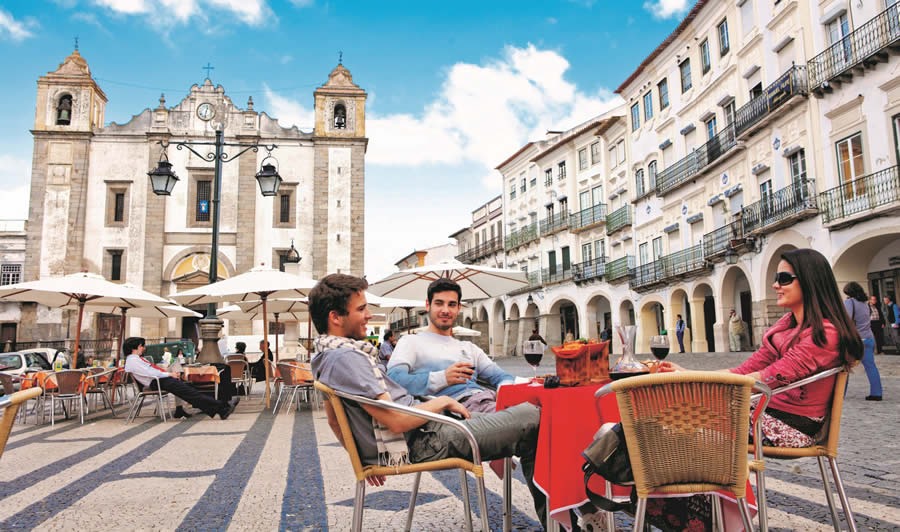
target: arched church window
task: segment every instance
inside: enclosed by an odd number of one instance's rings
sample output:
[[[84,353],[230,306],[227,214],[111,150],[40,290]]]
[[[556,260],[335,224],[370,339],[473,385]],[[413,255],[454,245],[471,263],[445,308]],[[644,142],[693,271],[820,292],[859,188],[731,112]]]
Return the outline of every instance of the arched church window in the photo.
[[[56,125],[69,125],[71,121],[72,105],[72,95],[64,95],[58,100]]]
[[[346,107],[342,104],[336,104],[334,110],[334,129],[346,129]]]

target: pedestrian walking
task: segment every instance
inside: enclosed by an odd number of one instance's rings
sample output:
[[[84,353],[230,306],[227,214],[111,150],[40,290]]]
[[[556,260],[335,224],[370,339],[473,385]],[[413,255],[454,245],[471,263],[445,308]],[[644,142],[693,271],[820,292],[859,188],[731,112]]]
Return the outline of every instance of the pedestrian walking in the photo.
[[[885,346],[891,344],[895,350],[900,350],[900,309],[891,296],[883,296],[885,319]]]
[[[684,339],[685,323],[680,314],[677,314],[676,329],[676,334],[680,349],[680,353],[685,353],[684,344]]]
[[[862,287],[857,282],[849,282],[843,289],[844,294],[848,296],[843,303],[851,320],[855,324],[863,343],[863,356],[861,360],[869,380],[870,394],[864,398],[868,401],[882,401],[882,385],[879,372],[874,359],[875,340],[871,329],[868,299]]]
[[[877,297],[873,295],[869,299],[870,321],[870,326],[872,330],[876,345],[876,354],[883,354],[884,340],[884,333],[885,317],[880,305],[878,304]]]

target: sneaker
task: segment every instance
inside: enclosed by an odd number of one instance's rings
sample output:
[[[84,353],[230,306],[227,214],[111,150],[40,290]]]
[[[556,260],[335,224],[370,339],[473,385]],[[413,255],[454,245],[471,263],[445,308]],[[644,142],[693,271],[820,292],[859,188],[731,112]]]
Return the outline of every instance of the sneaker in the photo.
[[[882,396],[878,395],[880,396],[869,395],[871,396],[866,396],[865,399],[867,401],[882,401]]]
[[[179,405],[176,408],[173,415],[174,418],[184,418],[186,419],[192,417],[192,414],[187,413],[183,408],[183,407]]]

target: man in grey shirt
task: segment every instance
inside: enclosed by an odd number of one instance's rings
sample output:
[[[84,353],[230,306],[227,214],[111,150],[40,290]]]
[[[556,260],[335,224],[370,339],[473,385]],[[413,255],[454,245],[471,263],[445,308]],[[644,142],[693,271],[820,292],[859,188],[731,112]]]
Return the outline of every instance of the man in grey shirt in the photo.
[[[435,413],[449,412],[460,416],[477,441],[483,462],[518,455],[539,519],[544,520],[545,497],[533,484],[534,463],[540,419],[540,408],[527,402],[492,414],[472,414],[454,399],[444,395],[422,403],[388,377],[384,366],[378,363],[376,349],[366,342],[366,324],[371,317],[364,293],[369,284],[363,279],[343,274],[332,274],[323,278],[309,294],[309,310],[316,329],[327,333],[316,339],[312,368],[315,379],[336,390],[373,399],[385,400]],[[345,401],[345,409],[358,452],[363,463],[385,465],[386,453],[393,460],[400,459],[415,463],[454,457],[472,460],[472,452],[466,439],[460,431],[448,425],[369,405],[362,405]],[[344,441],[334,412],[326,401],[325,407],[329,424],[343,446],[354,443]],[[371,484],[382,485],[384,478],[370,480]]]

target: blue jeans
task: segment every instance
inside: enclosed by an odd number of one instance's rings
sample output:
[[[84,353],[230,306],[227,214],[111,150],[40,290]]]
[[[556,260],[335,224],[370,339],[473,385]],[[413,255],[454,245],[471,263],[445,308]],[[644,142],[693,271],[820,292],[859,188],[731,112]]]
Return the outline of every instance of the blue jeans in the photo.
[[[871,396],[882,396],[882,385],[879,372],[875,364],[874,355],[875,342],[874,338],[863,338],[864,352],[862,361],[869,383]]]

